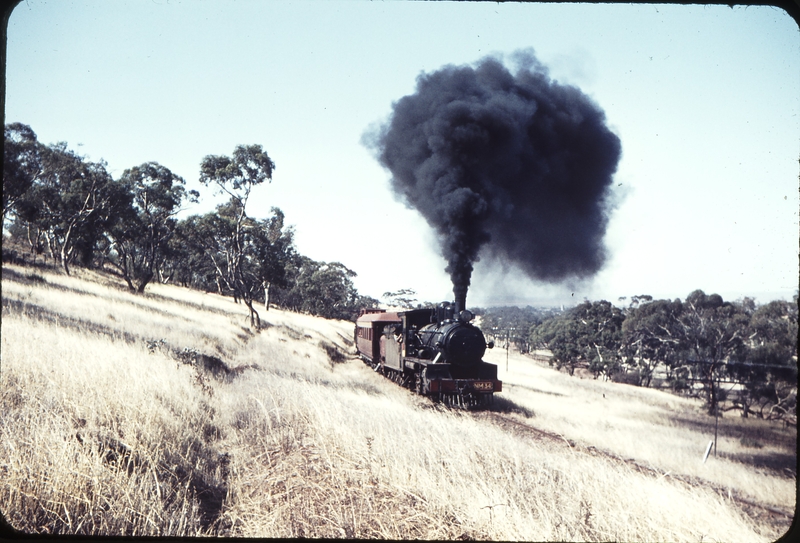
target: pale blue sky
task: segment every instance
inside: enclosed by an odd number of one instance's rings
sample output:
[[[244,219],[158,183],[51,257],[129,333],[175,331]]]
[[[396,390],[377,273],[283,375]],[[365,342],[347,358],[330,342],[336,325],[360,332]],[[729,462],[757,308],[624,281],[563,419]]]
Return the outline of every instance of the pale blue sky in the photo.
[[[472,64],[490,53],[509,57],[517,49],[532,48],[557,81],[578,86],[605,110],[610,128],[622,139],[622,157],[614,185],[620,202],[606,232],[610,260],[592,282],[558,286],[534,284],[513,270],[498,270],[484,259],[477,265],[468,297],[468,306],[500,303],[543,304],[646,294],[681,299],[697,287],[732,299],[754,294],[761,302],[792,295],[798,286],[798,156],[800,152],[800,31],[784,11],[770,7],[404,2],[310,2],[137,0],[65,1],[24,0],[13,12],[8,26],[6,121],[28,123],[44,143],[61,141],[93,160],[105,159],[115,179],[128,167],[155,160],[184,177],[196,189],[200,159],[209,154],[231,154],[236,144],[262,144],[277,165],[273,182],[256,190],[247,211],[258,218],[277,205],[295,227],[298,250],[316,260],[339,261],[358,273],[355,283],[360,292],[377,297],[387,291],[413,287],[425,301],[452,299],[451,286],[433,234],[418,214],[392,198],[387,173],[359,141],[365,129],[388,118],[393,102],[414,91],[416,76],[449,64]],[[189,213],[209,212],[218,201],[204,188],[203,201]],[[404,232],[405,249],[399,254],[388,233]]]

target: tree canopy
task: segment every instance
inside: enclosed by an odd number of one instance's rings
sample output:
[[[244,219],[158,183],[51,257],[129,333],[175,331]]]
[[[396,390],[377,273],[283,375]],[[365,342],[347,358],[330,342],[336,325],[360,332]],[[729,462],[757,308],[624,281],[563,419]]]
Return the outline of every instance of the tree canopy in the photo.
[[[796,409],[798,302],[774,301],[759,307],[749,298],[734,302],[724,301],[721,296],[697,290],[690,293],[685,300],[655,300],[650,296],[633,296],[627,308],[616,308],[607,302],[586,302],[562,314],[549,317],[531,328],[530,341],[552,351],[554,365],[572,374],[578,368],[585,368],[593,374],[649,387],[657,374],[673,389],[702,397],[710,413],[715,413],[726,399],[745,416],[754,413],[766,417],[782,416]]]
[[[294,226],[287,226],[284,212],[274,205],[266,217],[252,217],[247,208],[252,191],[271,181],[276,165],[264,148],[257,144],[236,146],[231,155],[206,155],[200,162],[199,183],[228,198],[211,213],[178,217],[187,202],[198,202],[199,192],[187,190],[185,180],[157,162],[148,162],[126,169],[118,179],[113,179],[102,162],[91,162],[69,149],[64,142],[44,146],[30,127],[17,122],[5,126],[4,143],[3,220],[14,240],[28,244],[34,260],[39,253],[47,254],[68,273],[71,265],[107,267],[120,275],[131,290],[142,294],[152,281],[170,282],[227,295],[247,306],[251,327],[261,326],[257,302],[268,312],[271,303],[329,318],[354,318],[361,306],[376,307],[379,301],[359,294],[352,283],[355,272],[339,262],[317,262],[298,253],[294,245]]]
[[[186,191],[184,179],[154,161],[124,171],[119,181],[118,210],[107,232],[112,263],[119,269],[130,288],[140,293],[152,281],[167,255],[169,242],[175,232],[177,221],[175,217],[185,200],[196,202],[199,196],[198,191]]]

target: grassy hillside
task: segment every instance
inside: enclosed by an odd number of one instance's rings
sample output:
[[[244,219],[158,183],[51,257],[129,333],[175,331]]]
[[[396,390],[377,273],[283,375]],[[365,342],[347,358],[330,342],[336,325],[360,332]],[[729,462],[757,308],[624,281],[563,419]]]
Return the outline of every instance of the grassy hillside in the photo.
[[[702,463],[702,454],[713,433],[713,423],[694,402],[657,391],[569,377],[511,352],[507,372],[505,351],[490,351],[488,359],[498,364],[506,388],[491,411],[479,413],[446,410],[412,394],[371,371],[352,356],[352,324],[272,310],[263,315],[269,326],[257,334],[248,330],[246,309],[227,298],[156,284],[144,295],[132,295],[116,278],[78,269],[71,277],[51,271],[4,264],[2,283],[2,367],[0,373],[0,509],[11,526],[30,533],[46,533],[459,539],[546,540],[770,541],[789,527],[795,504],[796,431],[753,420],[722,418],[717,456]]]

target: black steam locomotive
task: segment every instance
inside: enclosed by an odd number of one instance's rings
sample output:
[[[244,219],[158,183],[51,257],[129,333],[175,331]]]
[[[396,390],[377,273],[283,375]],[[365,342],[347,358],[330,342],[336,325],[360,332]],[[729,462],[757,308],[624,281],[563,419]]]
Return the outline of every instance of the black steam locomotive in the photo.
[[[469,310],[458,311],[452,303],[444,302],[435,308],[411,310],[397,313],[371,309],[363,310],[356,322],[355,341],[358,353],[364,362],[399,384],[445,404],[465,407],[486,405],[492,402],[494,393],[502,391],[502,382],[497,379],[497,366],[481,360],[486,349],[493,347],[493,342],[486,343],[483,333],[470,322],[474,317]]]

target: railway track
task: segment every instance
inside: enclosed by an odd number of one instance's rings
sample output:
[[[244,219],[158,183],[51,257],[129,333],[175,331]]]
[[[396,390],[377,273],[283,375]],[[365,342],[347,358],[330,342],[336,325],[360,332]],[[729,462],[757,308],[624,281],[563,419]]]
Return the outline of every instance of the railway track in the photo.
[[[607,459],[618,464],[626,466],[642,474],[659,478],[666,478],[691,488],[702,487],[710,489],[722,498],[730,501],[750,517],[762,521],[767,520],[772,527],[784,531],[789,530],[795,513],[751,500],[738,492],[701,478],[662,471],[642,464],[631,458],[624,458],[614,453],[577,443],[557,433],[539,429],[497,412],[487,411],[477,411],[473,414],[476,418],[486,420],[518,435],[547,440],[559,446],[568,447],[576,451]]]

